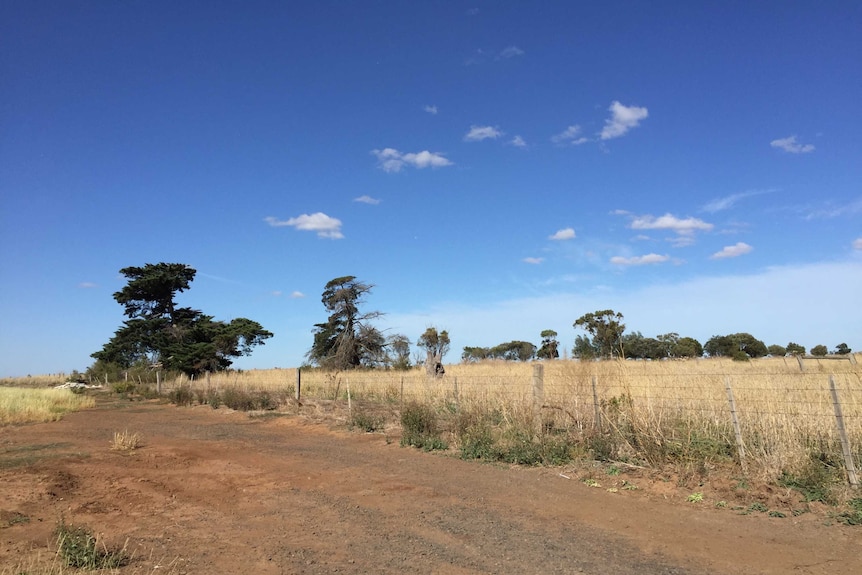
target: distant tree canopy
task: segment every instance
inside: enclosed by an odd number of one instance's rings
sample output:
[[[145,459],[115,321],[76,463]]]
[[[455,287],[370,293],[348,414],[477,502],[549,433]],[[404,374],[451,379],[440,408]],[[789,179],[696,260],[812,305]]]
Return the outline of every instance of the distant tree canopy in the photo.
[[[812,355],[817,356],[826,356],[828,353],[828,348],[824,345],[816,345],[810,349]]]
[[[840,355],[845,355],[850,354],[852,350],[851,349],[846,343],[841,343],[836,346],[835,354]]]
[[[746,333],[737,333],[724,336],[713,336],[704,346],[704,351],[712,357],[729,357],[733,359],[746,359],[766,356],[769,352],[765,344],[750,334]]]
[[[806,353],[806,348],[799,344],[793,342],[789,342],[786,347],[786,353],[791,355],[798,356],[804,356]]]
[[[595,356],[609,358],[623,355],[622,342],[625,326],[622,314],[609,309],[585,314],[576,320],[572,326],[577,329],[581,328],[591,335],[592,339],[589,343]],[[576,345],[572,354],[576,357],[582,357],[587,350],[584,345],[576,340]],[[580,345],[584,349],[579,349]]]
[[[417,345],[426,351],[425,367],[426,371],[429,375],[442,375],[443,371],[442,366],[443,357],[448,353],[451,343],[449,335],[446,330],[438,331],[436,327],[430,326],[423,333],[417,341]]]
[[[112,297],[125,308],[124,313],[128,318],[103,349],[90,355],[98,361],[127,369],[140,364],[161,365],[164,369],[181,371],[189,375],[227,369],[232,363],[233,358],[250,355],[255,346],[264,344],[273,334],[254,321],[244,318],[237,318],[229,322],[216,321],[213,317],[188,307],[177,307],[175,300],[177,294],[188,289],[196,274],[196,270],[184,264],[160,263],[121,269],[120,273],[130,280],[127,285]]]
[[[644,337],[639,331],[623,335],[622,342],[625,358],[640,359],[654,359],[652,360],[672,358],[699,357],[703,355],[703,347],[696,339],[688,337],[681,337],[675,333],[664,334],[653,338]]]
[[[380,331],[371,325],[370,321],[381,316],[380,312],[360,312],[359,307],[365,296],[371,292],[373,286],[359,281],[353,276],[343,276],[329,281],[325,286],[321,300],[325,308],[330,314],[325,323],[315,324],[313,345],[306,355],[309,361],[322,367],[339,370],[352,369],[364,366],[370,367],[387,365],[389,360],[386,354],[386,340]]]
[[[774,344],[767,347],[768,351],[770,355],[778,357],[784,357],[787,353],[787,348],[780,345]]]
[[[530,342],[522,341],[512,341],[497,345],[491,348],[481,347],[465,347],[462,356],[462,360],[466,362],[472,362],[487,359],[499,359],[511,361],[528,361],[536,356],[536,346]]]

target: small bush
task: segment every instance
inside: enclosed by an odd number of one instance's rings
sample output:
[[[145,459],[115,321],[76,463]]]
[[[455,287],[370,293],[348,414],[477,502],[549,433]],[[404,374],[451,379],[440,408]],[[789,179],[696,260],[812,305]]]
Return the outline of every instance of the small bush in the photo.
[[[215,389],[209,389],[206,393],[206,403],[213,409],[218,409],[222,403],[222,399],[220,393]]]
[[[111,449],[119,451],[131,451],[140,448],[142,436],[138,433],[130,433],[127,429],[122,432],[115,432],[113,440],[111,443]]]
[[[173,403],[179,406],[188,406],[193,404],[194,400],[194,394],[188,385],[181,385],[168,394],[169,400]]]
[[[249,411],[255,409],[255,399],[250,393],[242,389],[235,387],[228,387],[222,392],[221,399],[226,407],[239,411]]]
[[[357,428],[365,432],[370,433],[380,430],[384,427],[385,421],[383,417],[373,415],[368,413],[361,409],[358,408],[353,410],[351,417],[350,424],[350,428]]]
[[[56,529],[58,549],[58,554],[67,566],[76,568],[97,569],[114,569],[128,564],[128,558],[122,550],[116,551],[108,550],[104,545],[100,545],[90,529],[82,527],[76,527],[62,523]]]
[[[833,487],[841,481],[840,475],[835,468],[819,458],[813,457],[796,473],[783,471],[778,483],[785,487],[793,488],[800,492],[806,502],[818,501],[829,504],[835,504],[836,500],[833,493]]]
[[[855,498],[848,501],[847,506],[849,507],[849,511],[840,513],[837,517],[840,521],[848,525],[862,525],[862,498]]]
[[[125,381],[121,381],[119,382],[113,383],[111,387],[113,392],[119,394],[127,394],[135,391],[136,386],[133,382]]]
[[[409,404],[403,409],[401,417],[402,431],[401,445],[418,447],[427,451],[448,449],[448,445],[438,437],[438,420],[436,412],[432,408],[414,402]]]

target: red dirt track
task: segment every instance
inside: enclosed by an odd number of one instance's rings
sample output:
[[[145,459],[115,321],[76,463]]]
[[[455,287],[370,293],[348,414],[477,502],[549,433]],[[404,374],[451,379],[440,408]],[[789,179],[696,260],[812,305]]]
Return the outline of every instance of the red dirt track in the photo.
[[[67,415],[61,422],[0,428],[0,566],[7,567],[36,552],[50,556],[54,547],[51,533],[61,518],[70,524],[87,526],[104,535],[108,545],[127,545],[134,558],[120,573],[367,574],[371,573],[468,574],[610,573],[677,574],[689,573],[862,574],[862,528],[827,523],[823,515],[808,513],[798,517],[772,518],[763,513],[743,515],[727,509],[667,500],[643,490],[610,492],[561,476],[562,469],[495,466],[399,447],[397,437],[334,430],[299,416],[259,418],[206,407],[182,408],[150,402],[100,402],[96,409]],[[127,454],[109,449],[114,432],[125,430],[143,434],[143,447]]]

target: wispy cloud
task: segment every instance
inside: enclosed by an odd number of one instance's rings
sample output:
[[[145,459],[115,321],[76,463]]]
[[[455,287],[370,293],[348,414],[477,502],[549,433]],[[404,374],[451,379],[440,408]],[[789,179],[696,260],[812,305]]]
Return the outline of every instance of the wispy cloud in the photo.
[[[264,218],[264,221],[272,227],[282,227],[289,226],[301,231],[313,231],[317,233],[318,237],[332,239],[341,239],[344,237],[341,231],[342,222],[339,219],[331,217],[322,212],[318,212],[310,215],[305,214],[285,220],[280,220],[271,216]]]
[[[772,147],[784,150],[785,152],[797,154],[804,153],[809,153],[815,150],[815,146],[811,144],[801,144],[797,142],[797,136],[793,135],[788,137],[774,140],[769,143]]]
[[[86,289],[91,289],[96,288],[99,286],[95,283],[89,282],[84,281],[86,282],[80,282],[78,285],[79,288]]]
[[[394,172],[399,172],[405,165],[414,167],[418,169],[443,167],[453,165],[453,163],[440,153],[433,153],[427,150],[416,153],[402,153],[395,149],[391,148],[386,148],[381,150],[375,149],[371,153],[377,157],[380,168],[389,173]]]
[[[516,135],[509,143],[514,146],[519,147],[526,147],[527,145],[526,141],[519,135]]]
[[[714,213],[732,208],[736,203],[743,199],[754,196],[772,193],[778,190],[774,189],[768,189],[764,190],[754,190],[733,194],[720,198],[715,199],[702,206],[701,211],[710,213]]]
[[[541,264],[544,260],[544,258],[540,257],[527,257],[522,260],[525,263],[535,265]]]
[[[610,263],[615,265],[626,266],[633,266],[662,263],[669,260],[670,256],[652,253],[645,255],[626,258],[627,257],[617,256],[610,258]]]
[[[363,195],[359,197],[353,199],[354,202],[363,203],[371,205],[377,205],[381,203],[381,200],[372,197],[367,195]]]
[[[505,48],[499,53],[498,58],[508,59],[524,55],[525,52],[517,46],[512,45]]]
[[[568,143],[572,145],[579,145],[588,141],[588,138],[581,136],[581,127],[578,125],[572,125],[567,127],[564,131],[551,137],[551,142],[558,144]]]
[[[426,112],[430,114],[435,115],[438,113],[438,109],[436,105],[427,105],[422,109]]]
[[[726,246],[720,251],[713,254],[709,259],[717,259],[734,258],[749,253],[754,249],[749,245],[743,242],[739,242],[732,246]]]
[[[852,246],[855,250],[862,250],[862,237],[859,237],[853,241]]]
[[[293,299],[298,299],[306,297],[302,292],[298,291],[292,291],[289,297]]]
[[[629,107],[625,106],[618,101],[614,101],[609,108],[611,114],[611,118],[607,119],[605,126],[600,134],[601,140],[607,140],[619,137],[623,135],[633,128],[637,127],[642,120],[648,118],[648,112],[647,108],[633,106]]]
[[[577,236],[573,228],[565,228],[559,230],[549,237],[548,239],[558,241],[573,239]]]
[[[281,297],[283,294],[284,293],[280,290],[274,290],[269,293],[274,297]]]
[[[473,125],[468,133],[464,137],[464,141],[481,141],[487,139],[496,139],[504,134],[498,128],[490,126],[479,126]]]
[[[809,220],[818,219],[826,219],[849,215],[853,215],[862,213],[862,198],[843,205],[827,205],[827,207],[810,210],[805,219]]]

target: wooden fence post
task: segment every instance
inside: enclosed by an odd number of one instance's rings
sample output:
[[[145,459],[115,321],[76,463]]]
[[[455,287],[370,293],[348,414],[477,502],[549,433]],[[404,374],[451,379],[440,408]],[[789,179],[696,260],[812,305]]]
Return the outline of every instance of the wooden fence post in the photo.
[[[295,393],[295,399],[298,405],[300,404],[301,396],[301,368],[297,366],[296,370]]]
[[[598,431],[602,431],[602,418],[600,406],[597,393],[597,376],[593,375],[591,379],[594,407],[594,426]]]
[[[538,433],[542,432],[542,407],[544,403],[544,385],[543,376],[544,366],[540,363],[533,364],[532,387],[533,411],[535,425]]]
[[[400,378],[400,390],[399,407],[399,411],[403,411],[404,388],[404,378],[403,374]]]
[[[800,372],[804,372],[804,363],[802,355],[798,354],[795,355],[799,365]]]
[[[725,385],[729,403],[731,416],[734,429],[736,443],[741,467],[744,475],[747,475],[747,465],[745,451],[739,422],[737,414],[734,396],[729,377],[725,377]]]
[[[352,421],[352,407],[351,394],[350,389],[349,378],[346,378],[346,386],[347,398],[348,406],[349,420]]]
[[[845,430],[842,410],[834,380],[834,375],[829,375],[829,381],[830,391],[832,398],[837,427],[840,438],[845,466],[850,486],[854,489],[859,489],[859,481],[851,450],[850,444]]]
[[[156,371],[157,395],[161,395],[161,388],[160,371],[158,370]]]

